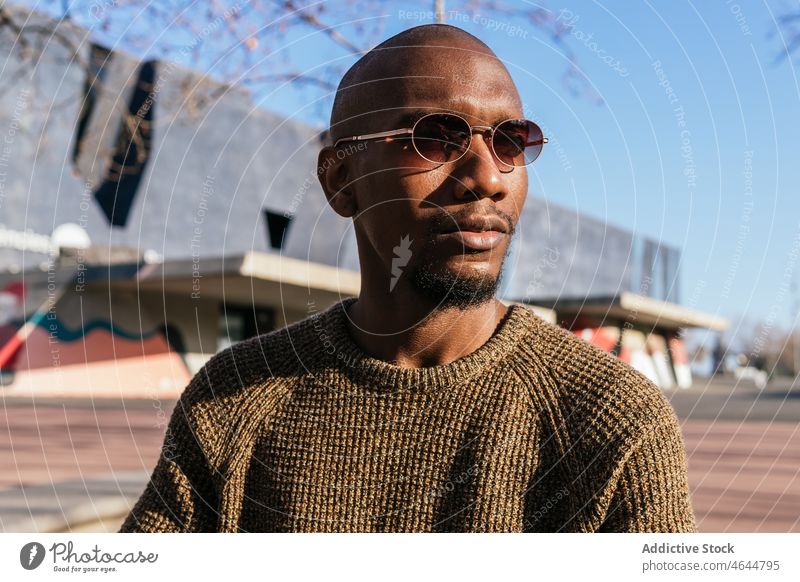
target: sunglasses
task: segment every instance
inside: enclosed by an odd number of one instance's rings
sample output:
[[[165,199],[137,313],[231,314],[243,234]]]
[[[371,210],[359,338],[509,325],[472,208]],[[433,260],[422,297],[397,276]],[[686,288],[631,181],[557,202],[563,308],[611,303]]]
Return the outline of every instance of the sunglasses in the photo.
[[[423,116],[414,123],[413,127],[368,134],[340,138],[332,145],[336,149],[342,142],[348,142],[381,139],[388,141],[396,136],[410,136],[414,149],[423,159],[438,164],[454,162],[462,158],[470,147],[472,136],[475,131],[489,132],[489,140],[492,152],[501,163],[511,168],[529,165],[538,158],[547,139],[538,125],[532,121],[525,119],[507,119],[493,126],[470,125],[463,117],[449,113],[432,113]]]

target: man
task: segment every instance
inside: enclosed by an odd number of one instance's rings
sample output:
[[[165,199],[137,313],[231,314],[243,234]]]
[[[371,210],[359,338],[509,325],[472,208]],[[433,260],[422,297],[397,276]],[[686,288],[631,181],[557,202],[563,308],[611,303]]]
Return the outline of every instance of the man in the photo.
[[[402,32],[373,49],[348,71],[337,90],[331,121],[331,143],[319,155],[319,178],[331,208],[354,223],[363,283],[358,298],[347,298],[290,326],[237,344],[215,355],[191,381],[172,416],[162,453],[147,487],[120,531],[287,531],[683,532],[696,531],[687,482],[685,454],[676,415],[660,391],[632,368],[518,305],[508,307],[495,298],[504,258],[526,198],[528,164],[537,157],[545,141],[537,125],[524,120],[521,101],[509,72],[485,44],[462,30],[446,25],[427,25]]]

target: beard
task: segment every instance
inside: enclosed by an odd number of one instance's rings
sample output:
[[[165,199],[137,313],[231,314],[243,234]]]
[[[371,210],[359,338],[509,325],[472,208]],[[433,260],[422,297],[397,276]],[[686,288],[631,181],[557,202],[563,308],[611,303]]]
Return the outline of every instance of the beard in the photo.
[[[505,260],[508,256],[511,245],[510,241],[515,231],[515,225],[509,221],[510,231],[508,236],[509,241],[499,267],[497,276],[488,275],[464,276],[447,269],[434,269],[435,261],[425,260],[424,257],[436,256],[436,248],[437,244],[434,238],[429,238],[428,252],[420,253],[421,260],[416,262],[409,274],[409,283],[420,297],[436,304],[435,310],[457,309],[463,311],[481,305],[494,299],[503,281]]]
[[[493,300],[503,279],[503,267],[505,260],[505,255],[497,277],[488,275],[471,277],[466,277],[445,269],[438,271],[432,269],[430,263],[424,262],[410,274],[409,281],[419,296],[437,304],[436,310],[457,309],[463,311]]]
[[[437,261],[431,258],[441,255],[436,234],[444,231],[443,226],[450,226],[458,216],[442,212],[433,217],[427,226],[424,249],[415,253],[415,259],[406,268],[407,284],[418,297],[436,305],[434,311],[454,309],[463,311],[486,303],[494,299],[504,279],[504,266],[511,247],[511,242],[516,230],[516,225],[509,215],[498,210],[497,212],[507,223],[508,242],[496,276],[484,273],[474,276],[465,276],[454,271],[437,265]],[[466,216],[471,212],[471,208],[464,208],[459,214]],[[476,251],[464,249],[465,256]],[[399,250],[395,247],[395,254]]]

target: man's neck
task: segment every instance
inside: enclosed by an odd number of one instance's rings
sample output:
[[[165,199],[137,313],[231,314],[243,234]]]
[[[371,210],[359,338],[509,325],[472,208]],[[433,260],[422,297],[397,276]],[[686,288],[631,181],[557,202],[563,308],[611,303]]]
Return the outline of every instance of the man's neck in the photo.
[[[463,357],[476,350],[489,340],[508,311],[508,307],[496,298],[467,309],[432,309],[412,297],[405,301],[399,298],[391,304],[386,303],[384,296],[377,302],[362,292],[357,301],[350,306],[347,313],[348,330],[353,340],[366,354],[402,367],[412,368],[444,365]]]

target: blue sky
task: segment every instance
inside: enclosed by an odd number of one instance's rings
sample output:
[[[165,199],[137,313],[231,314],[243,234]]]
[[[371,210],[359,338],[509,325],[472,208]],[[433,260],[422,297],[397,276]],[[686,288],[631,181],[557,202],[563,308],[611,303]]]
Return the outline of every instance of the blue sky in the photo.
[[[565,40],[589,86],[604,102],[571,94],[563,80],[568,63],[561,47],[527,21],[460,12],[448,21],[469,31],[488,43],[509,67],[528,110],[552,140],[530,172],[530,193],[683,249],[680,290],[682,304],[735,319],[744,314],[786,329],[794,323],[797,306],[790,283],[800,281],[800,90],[796,62],[779,58],[783,44],[774,19],[792,5],[787,2],[727,1],[600,2],[567,0],[540,4],[572,27]],[[288,60],[304,71],[332,61],[346,67],[355,59],[320,33],[302,28],[290,31],[283,39],[291,48],[275,47],[274,62]],[[355,34],[347,20],[355,16],[382,23],[385,37],[426,21],[424,13],[434,2],[376,2],[377,11],[337,13],[333,1],[324,18],[347,35]],[[319,126],[325,123],[332,101],[321,93],[286,89],[260,95],[262,106]],[[447,8],[456,10],[462,3],[450,2]],[[316,106],[309,100],[323,97]]]

